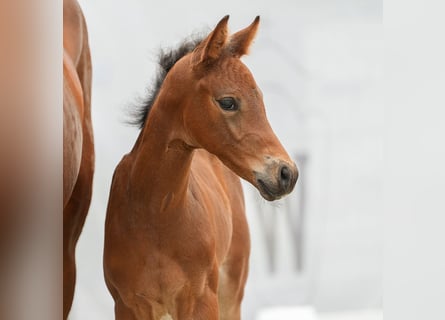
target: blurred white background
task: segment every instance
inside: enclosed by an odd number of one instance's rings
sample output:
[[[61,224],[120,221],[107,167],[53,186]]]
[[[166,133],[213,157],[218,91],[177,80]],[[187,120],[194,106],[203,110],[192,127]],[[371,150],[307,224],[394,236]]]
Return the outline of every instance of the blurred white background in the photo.
[[[230,0],[214,3],[202,0],[177,1],[173,3],[138,0],[117,1],[79,0],[87,20],[93,63],[93,120],[96,149],[96,169],[92,204],[77,250],[78,277],[75,298],[70,319],[113,319],[113,300],[105,287],[102,270],[103,229],[111,177],[117,163],[131,148],[138,134],[138,129],[127,125],[127,106],[145,93],[155,75],[157,50],[173,46],[192,33],[210,30],[225,14],[230,14],[229,27],[234,32],[250,24],[256,15],[261,15],[260,28],[250,56],[243,58],[262,90],[269,119],[275,131],[300,168],[300,178],[294,193],[286,199],[276,203],[266,203],[250,185],[244,183],[252,241],[251,267],[243,305],[244,320],[292,319],[305,320],[382,320],[382,191],[384,110],[382,100],[383,56],[382,1],[364,0],[302,0],[245,2]]]

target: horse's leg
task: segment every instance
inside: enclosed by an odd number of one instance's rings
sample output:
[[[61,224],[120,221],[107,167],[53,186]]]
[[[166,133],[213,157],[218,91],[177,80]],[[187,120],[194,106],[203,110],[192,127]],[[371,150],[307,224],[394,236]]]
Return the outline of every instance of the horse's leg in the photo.
[[[76,274],[75,260],[74,256],[74,252],[70,252],[69,246],[64,239],[63,258],[63,319],[67,319],[69,311],[70,311],[74,294],[74,290]]]
[[[94,167],[94,152],[93,148],[92,135],[86,134],[84,129],[83,151],[82,154],[82,161],[77,181],[69,201],[64,209],[63,236],[64,240],[63,251],[64,284],[63,297],[63,309],[64,319],[66,319],[72,304],[76,276],[75,255],[75,248],[84,224],[91,200],[92,188],[92,183]]]
[[[63,298],[63,309],[64,319],[66,319],[72,304],[74,293],[76,275],[75,254],[76,245],[85,221],[88,210],[91,197],[91,183],[86,185],[78,179],[71,198],[64,210],[64,224],[63,235],[64,239],[63,254],[64,283]]]
[[[67,319],[69,311],[70,311],[73,299],[76,275],[75,254],[75,248],[80,231],[82,223],[82,217],[77,216],[78,220],[74,219],[77,212],[72,212],[75,210],[70,210],[64,209],[64,235],[63,258],[63,319]]]
[[[92,188],[92,182],[94,166],[94,155],[92,139],[91,135],[86,134],[84,129],[84,134],[82,160],[78,178],[70,199],[64,209],[63,234],[63,266],[64,270],[63,311],[64,320],[66,319],[72,304],[73,299],[76,274],[75,257],[75,248],[84,224],[91,200]]]
[[[218,296],[220,308],[220,320],[239,320],[241,317],[241,303],[244,293],[244,289],[248,273],[248,269],[250,249],[250,241],[249,232],[244,210],[239,210],[233,217],[233,229],[232,242],[227,256],[219,271],[219,281]]]

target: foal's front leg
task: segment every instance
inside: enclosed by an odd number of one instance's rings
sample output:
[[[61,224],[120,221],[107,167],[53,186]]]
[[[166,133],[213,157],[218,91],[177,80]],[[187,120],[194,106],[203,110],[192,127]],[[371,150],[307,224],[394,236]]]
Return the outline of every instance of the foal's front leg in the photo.
[[[133,311],[129,308],[119,299],[115,301],[115,320],[138,320]],[[148,317],[147,317],[143,319],[152,319]]]
[[[217,290],[218,290],[218,264],[215,262],[210,273],[207,276],[205,280],[205,287],[197,292],[192,289],[192,291],[185,290],[177,297],[176,301],[178,302],[177,307],[177,320],[219,320],[219,306]],[[193,289],[197,290],[195,286],[191,284]],[[200,281],[193,284],[197,285]]]
[[[225,260],[220,267],[219,276],[220,274],[218,291],[220,307],[220,320],[241,320],[241,304],[244,294],[244,288],[247,280],[249,264],[250,246],[250,239],[248,226],[245,214],[243,209],[235,210],[232,218],[233,228],[231,246]]]
[[[209,288],[206,288],[204,295],[199,299],[196,302],[195,308],[194,308],[192,317],[186,319],[195,320],[219,320],[219,313],[218,298],[216,293]],[[183,319],[180,316],[179,319]]]

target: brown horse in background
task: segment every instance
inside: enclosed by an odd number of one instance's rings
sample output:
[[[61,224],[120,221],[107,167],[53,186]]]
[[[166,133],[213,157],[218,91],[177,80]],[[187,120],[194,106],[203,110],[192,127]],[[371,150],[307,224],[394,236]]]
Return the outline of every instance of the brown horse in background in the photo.
[[[63,11],[63,44],[64,48],[63,61],[63,107],[64,123],[63,158],[64,163],[63,172],[63,203],[64,207],[63,226],[63,316],[66,320],[72,304],[74,292],[76,272],[75,259],[75,247],[84,224],[91,200],[94,165],[94,151],[90,104],[91,98],[91,86],[92,70],[87,30],[85,20],[81,10],[76,0],[64,0]]]
[[[115,301],[115,319],[186,320],[240,320],[240,307],[248,272],[250,241],[240,177],[254,185],[266,200],[276,200],[292,191],[298,176],[297,168],[276,137],[267,120],[261,92],[248,68],[241,62],[240,57],[246,54],[259,25],[259,17],[248,27],[229,37],[227,27],[227,15],[205,39],[183,45],[177,50],[161,56],[161,72],[156,89],[142,110],[139,120],[142,130],[131,152],[124,157],[115,170],[109,199],[105,231],[104,268],[106,283]]]

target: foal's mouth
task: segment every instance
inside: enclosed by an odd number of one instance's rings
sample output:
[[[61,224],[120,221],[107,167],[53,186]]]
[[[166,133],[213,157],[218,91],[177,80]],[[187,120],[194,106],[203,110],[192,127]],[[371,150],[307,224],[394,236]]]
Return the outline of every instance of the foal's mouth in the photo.
[[[259,191],[263,198],[269,201],[272,201],[280,199],[284,194],[283,194],[280,192],[278,192],[271,187],[266,184],[262,179],[258,179],[257,182]]]
[[[288,194],[293,190],[295,185],[298,178],[298,170],[294,164],[290,165],[284,162],[279,162],[277,165],[269,166],[262,172],[254,172],[255,180],[255,185],[263,198],[269,201],[277,200]]]

